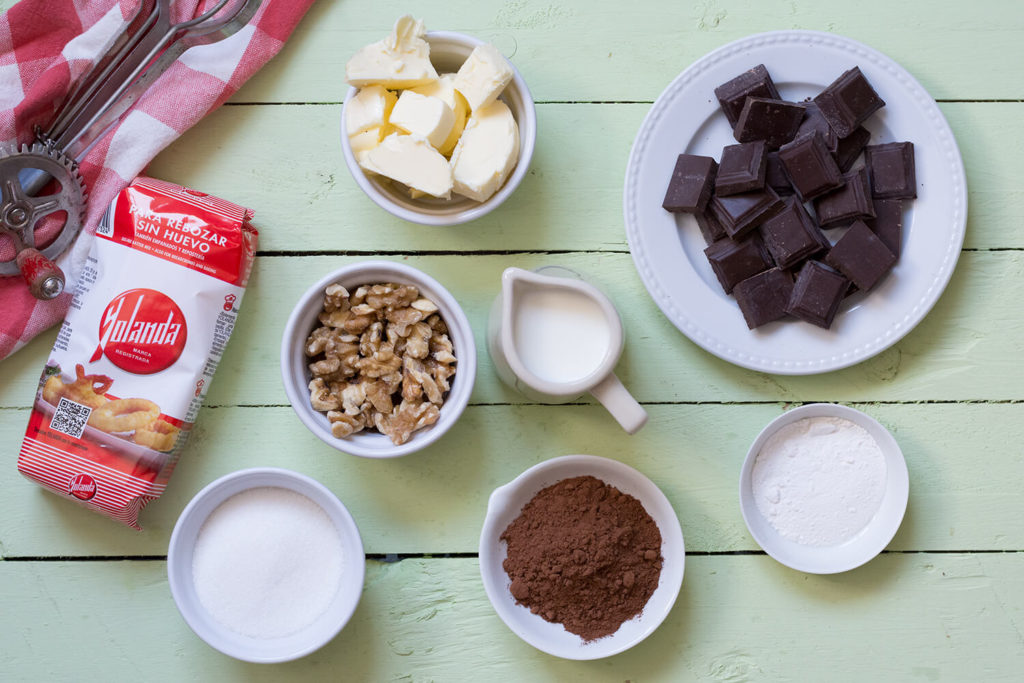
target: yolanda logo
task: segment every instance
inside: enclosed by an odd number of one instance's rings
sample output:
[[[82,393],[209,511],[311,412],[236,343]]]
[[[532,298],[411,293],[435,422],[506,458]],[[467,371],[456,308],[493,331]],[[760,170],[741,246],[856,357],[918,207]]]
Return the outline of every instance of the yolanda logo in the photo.
[[[95,480],[90,476],[86,474],[77,474],[71,481],[69,487],[69,493],[76,498],[84,501],[89,500],[95,496],[97,488]]]
[[[89,362],[94,362],[104,355],[117,367],[135,374],[152,374],[165,369],[175,363],[183,351],[187,336],[187,329],[184,316],[174,301],[164,294],[153,289],[132,289],[117,295],[106,307],[101,317],[99,329],[99,344]]]

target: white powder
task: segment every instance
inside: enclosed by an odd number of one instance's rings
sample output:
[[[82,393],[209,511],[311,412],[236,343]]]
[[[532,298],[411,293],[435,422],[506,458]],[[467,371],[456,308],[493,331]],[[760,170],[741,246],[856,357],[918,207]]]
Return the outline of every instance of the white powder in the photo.
[[[328,608],[339,588],[343,564],[340,536],[331,519],[319,505],[299,493],[279,487],[263,487],[245,491],[231,497],[215,509],[200,530],[194,550],[193,577],[198,600],[214,619],[233,631],[249,637],[268,639],[290,635],[313,623]]]
[[[767,440],[757,456],[752,469],[752,489],[758,510],[782,536],[801,544],[811,546],[834,546],[851,539],[867,526],[878,510],[885,492],[887,468],[881,448],[865,429],[846,419],[831,417],[804,418],[783,427]]]

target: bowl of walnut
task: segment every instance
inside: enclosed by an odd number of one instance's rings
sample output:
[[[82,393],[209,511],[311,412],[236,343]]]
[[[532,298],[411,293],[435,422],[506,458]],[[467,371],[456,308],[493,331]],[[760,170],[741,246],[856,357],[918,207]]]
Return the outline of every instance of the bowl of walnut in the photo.
[[[366,261],[342,267],[326,275],[302,295],[286,324],[281,349],[282,376],[289,401],[301,421],[322,441],[342,452],[369,458],[397,458],[421,449],[436,441],[455,423],[468,403],[476,374],[476,355],[472,331],[463,310],[449,292],[433,278],[407,265],[385,261]]]

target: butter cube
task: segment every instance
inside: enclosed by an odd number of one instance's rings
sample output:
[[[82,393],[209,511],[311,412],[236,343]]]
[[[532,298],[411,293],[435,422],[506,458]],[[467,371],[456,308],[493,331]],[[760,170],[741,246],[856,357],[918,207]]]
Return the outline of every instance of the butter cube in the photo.
[[[380,144],[366,152],[358,161],[363,170],[390,178],[406,185],[410,188],[435,197],[449,198],[453,185],[452,169],[447,160],[424,137],[417,135],[403,135],[396,133],[386,136]]]
[[[466,99],[472,112],[487,105],[495,100],[512,79],[513,75],[512,67],[502,54],[492,45],[484,44],[476,47],[457,72],[454,86]]]
[[[452,109],[440,98],[421,95],[411,90],[407,90],[402,92],[390,116],[390,123],[402,131],[426,138],[435,149],[440,149],[447,139],[455,123],[455,115]]]
[[[499,99],[474,111],[467,123],[464,131],[452,155],[453,185],[455,192],[477,201],[483,202],[493,195],[505,182],[518,160],[520,143],[517,123],[507,105]]]
[[[429,58],[429,44],[424,40],[425,30],[423,22],[406,15],[398,19],[390,36],[382,40],[363,47],[346,63],[346,79],[349,84],[356,87],[379,85],[389,89],[409,88],[429,83],[437,79],[438,75]]]
[[[444,156],[450,156],[465,126],[469,111],[468,104],[465,99],[454,87],[455,74],[441,74],[438,80],[433,83],[416,87],[412,91],[425,96],[441,98],[455,113],[455,122],[446,140],[438,149]]]
[[[382,138],[382,129],[378,127],[376,128],[371,128],[349,136],[349,140],[352,151],[358,161],[365,153],[374,148],[379,144]]]
[[[381,128],[386,125],[392,110],[397,100],[397,95],[378,85],[363,87],[345,106],[346,122],[346,132],[349,137],[373,128]]]

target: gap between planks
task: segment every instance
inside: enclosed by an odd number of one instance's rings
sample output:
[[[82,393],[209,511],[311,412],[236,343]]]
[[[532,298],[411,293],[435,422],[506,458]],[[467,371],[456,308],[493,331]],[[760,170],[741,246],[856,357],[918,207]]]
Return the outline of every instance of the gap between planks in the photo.
[[[322,257],[326,256],[339,257],[413,256],[417,257],[430,256],[510,256],[537,255],[610,254],[627,255],[631,252],[627,249],[614,248],[616,249],[600,249],[580,250],[576,249],[544,250],[426,250],[419,251],[399,250],[289,250],[257,251],[256,256],[266,258],[299,257]],[[970,247],[961,249],[961,253],[1002,252],[1017,252],[1024,251],[1024,247],[989,247],[983,248]]]
[[[957,404],[980,405],[1016,405],[1024,402],[1023,398],[1005,398],[989,399],[985,398],[943,399],[934,398],[925,400],[865,400],[845,401],[846,405],[948,405]],[[640,405],[808,405],[831,402],[823,400],[641,400]],[[264,409],[269,408],[291,408],[291,403],[204,403],[203,408],[213,411],[226,408]],[[477,403],[471,402],[466,404],[466,408],[535,408],[551,403]],[[31,405],[0,405],[0,411],[32,411]],[[595,403],[580,402],[558,403],[559,408],[569,407],[592,408]]]
[[[961,403],[971,405],[1016,405],[1024,402],[1023,398],[1006,398],[988,399],[984,398],[944,399],[933,398],[925,400],[864,400],[846,401],[847,405],[949,405]],[[820,400],[641,400],[640,405],[803,405],[831,402]],[[269,408],[291,408],[291,403],[205,403],[202,408],[212,410],[228,408],[264,409]],[[550,403],[470,403],[465,404],[467,408],[536,408]],[[0,405],[0,411],[32,411],[31,405]],[[558,408],[571,407],[592,408],[595,403],[580,402],[558,403]]]
[[[51,562],[162,562],[167,560],[167,555],[140,555],[138,556],[16,556],[0,558],[0,562],[42,563]],[[479,555],[475,552],[456,552],[452,553],[369,553],[365,555],[366,560],[384,563],[394,563],[409,559],[478,559]],[[990,549],[969,549],[943,550],[882,550],[881,555],[920,555],[995,554],[1024,554],[1024,550]],[[759,550],[734,550],[730,551],[688,551],[684,554],[689,557],[706,557],[767,556],[766,552]]]
[[[535,105],[648,105],[653,104],[654,100],[535,100]],[[228,102],[223,106],[337,106],[345,103],[342,101],[321,101],[315,102],[286,101],[282,102]],[[936,102],[942,104],[970,103],[975,104],[1000,104],[1009,103],[1013,104],[1024,103],[1024,99],[937,99]]]

